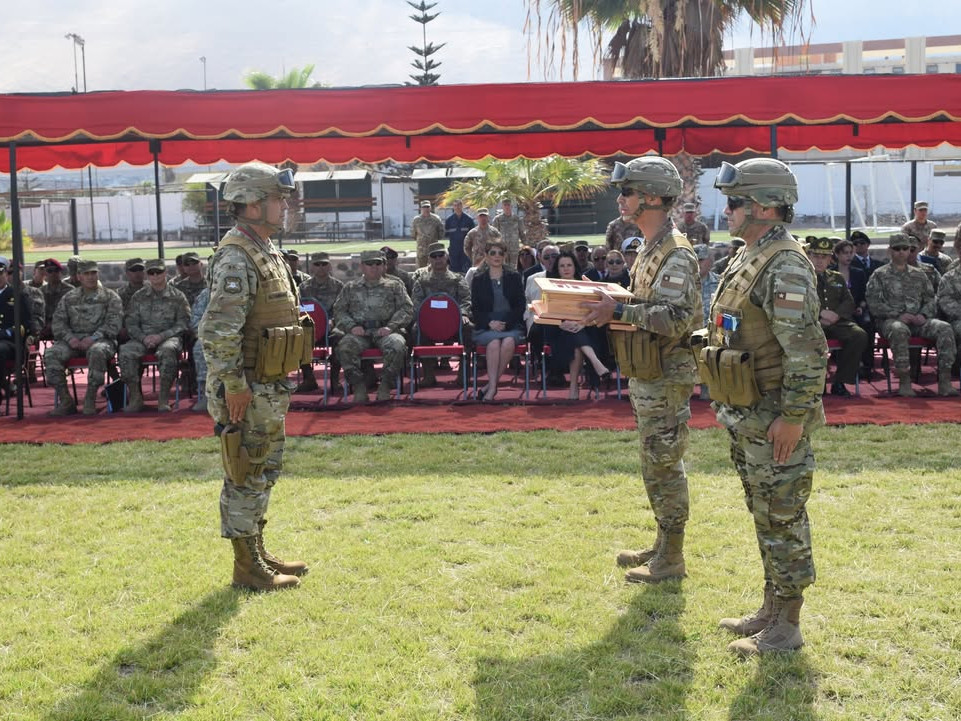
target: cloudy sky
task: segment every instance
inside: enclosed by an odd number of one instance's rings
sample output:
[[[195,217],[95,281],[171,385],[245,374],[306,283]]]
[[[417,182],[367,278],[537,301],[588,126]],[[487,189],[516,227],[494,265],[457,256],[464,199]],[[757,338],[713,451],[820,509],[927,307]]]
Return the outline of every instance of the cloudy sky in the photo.
[[[15,3],[9,0],[0,29],[0,92],[68,92],[74,84],[74,44],[64,36],[71,32],[84,37],[88,90],[202,89],[205,75],[208,88],[231,89],[243,87],[242,76],[254,69],[277,75],[289,68],[315,64],[314,78],[333,86],[403,83],[411,71],[409,45],[421,45],[421,27],[408,18],[411,10],[403,0],[274,0],[270,2],[247,0],[200,2],[196,0],[35,0]],[[528,58],[528,37],[524,31],[527,8],[524,0],[436,0],[442,14],[428,26],[429,40],[448,43],[437,55],[443,84],[542,80],[546,77],[534,59]],[[933,0],[929,3],[906,3],[901,0],[874,0],[870,3],[834,0],[811,0],[816,23],[809,35],[813,43],[961,33],[961,4],[955,0]],[[727,47],[768,44],[744,22],[731,33]],[[590,61],[582,62],[581,80],[593,78]],[[549,79],[572,79],[569,65],[563,77],[556,72]],[[585,42],[581,56],[589,58],[591,50]]]

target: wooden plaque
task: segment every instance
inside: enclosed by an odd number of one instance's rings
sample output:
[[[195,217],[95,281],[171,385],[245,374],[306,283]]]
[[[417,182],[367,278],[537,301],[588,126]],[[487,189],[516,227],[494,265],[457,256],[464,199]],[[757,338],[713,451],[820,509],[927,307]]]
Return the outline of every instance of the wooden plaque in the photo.
[[[595,290],[602,289],[620,303],[630,303],[633,297],[630,292],[618,284],[599,281],[572,280],[538,277],[535,281],[541,292],[541,298],[531,303],[531,309],[534,314],[534,322],[542,324],[558,325],[565,320],[582,322],[588,312],[580,306],[582,302],[596,300]],[[614,330],[623,330],[632,331],[637,329],[631,324],[612,322],[608,327]]]

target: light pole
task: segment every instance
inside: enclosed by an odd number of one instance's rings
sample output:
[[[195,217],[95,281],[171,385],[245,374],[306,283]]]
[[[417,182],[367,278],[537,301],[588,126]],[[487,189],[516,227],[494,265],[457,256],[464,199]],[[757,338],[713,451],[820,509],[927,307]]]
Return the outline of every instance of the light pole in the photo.
[[[71,40],[73,44],[75,73],[75,84],[74,91],[79,93],[79,79],[77,76],[77,60],[76,49],[79,45],[81,52],[81,56],[83,83],[83,92],[87,94],[87,86],[85,56],[85,39],[75,33],[66,33],[65,38]],[[89,164],[87,169],[88,179],[88,186],[90,202],[91,222],[91,231],[92,241],[96,243],[96,234],[95,213],[93,193],[92,171]],[[81,192],[83,183],[81,173]]]
[[[203,89],[205,92],[207,88],[206,71],[206,62],[207,60],[205,56],[201,56],[199,59],[203,66]]]

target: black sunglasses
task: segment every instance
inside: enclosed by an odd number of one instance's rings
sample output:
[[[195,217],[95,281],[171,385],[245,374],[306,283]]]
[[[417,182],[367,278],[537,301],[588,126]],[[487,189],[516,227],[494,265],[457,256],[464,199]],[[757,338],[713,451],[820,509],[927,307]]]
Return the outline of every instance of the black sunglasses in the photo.
[[[190,266],[199,264],[200,260],[195,260],[192,259],[188,260],[184,260],[182,264],[186,266]]]
[[[893,251],[898,251],[902,252],[910,250],[910,246],[895,246],[891,247],[892,252]]]
[[[428,256],[431,258],[440,258],[445,256],[445,252],[434,252],[436,253],[432,253]]]
[[[505,252],[501,250],[497,249],[492,249],[487,252],[487,254],[493,256],[504,256]]]
[[[620,196],[625,197],[631,197],[637,194],[636,190],[632,188],[625,187],[620,190]]]
[[[732,211],[733,211],[742,207],[746,204],[746,199],[742,197],[728,197],[727,202],[727,208]]]
[[[383,265],[383,261],[381,260],[367,260],[369,261],[364,261],[364,265],[370,266],[374,266]]]
[[[625,261],[621,260],[612,259],[607,261],[608,266],[609,265],[623,265]]]
[[[559,257],[559,253],[547,253],[542,255],[542,259],[555,259]]]
[[[328,261],[312,261],[311,265],[318,266],[324,265],[328,265],[331,263]]]
[[[165,270],[157,269],[152,269],[147,271],[148,276],[149,275],[161,275],[165,273]]]

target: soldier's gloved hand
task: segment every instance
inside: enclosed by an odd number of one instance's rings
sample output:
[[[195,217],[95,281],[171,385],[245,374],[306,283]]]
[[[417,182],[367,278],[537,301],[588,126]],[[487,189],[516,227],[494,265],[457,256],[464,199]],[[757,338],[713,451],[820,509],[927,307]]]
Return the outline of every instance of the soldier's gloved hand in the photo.
[[[239,393],[224,392],[224,397],[227,407],[229,419],[231,423],[239,423],[243,421],[246,410],[252,399],[252,392],[249,387]]]

